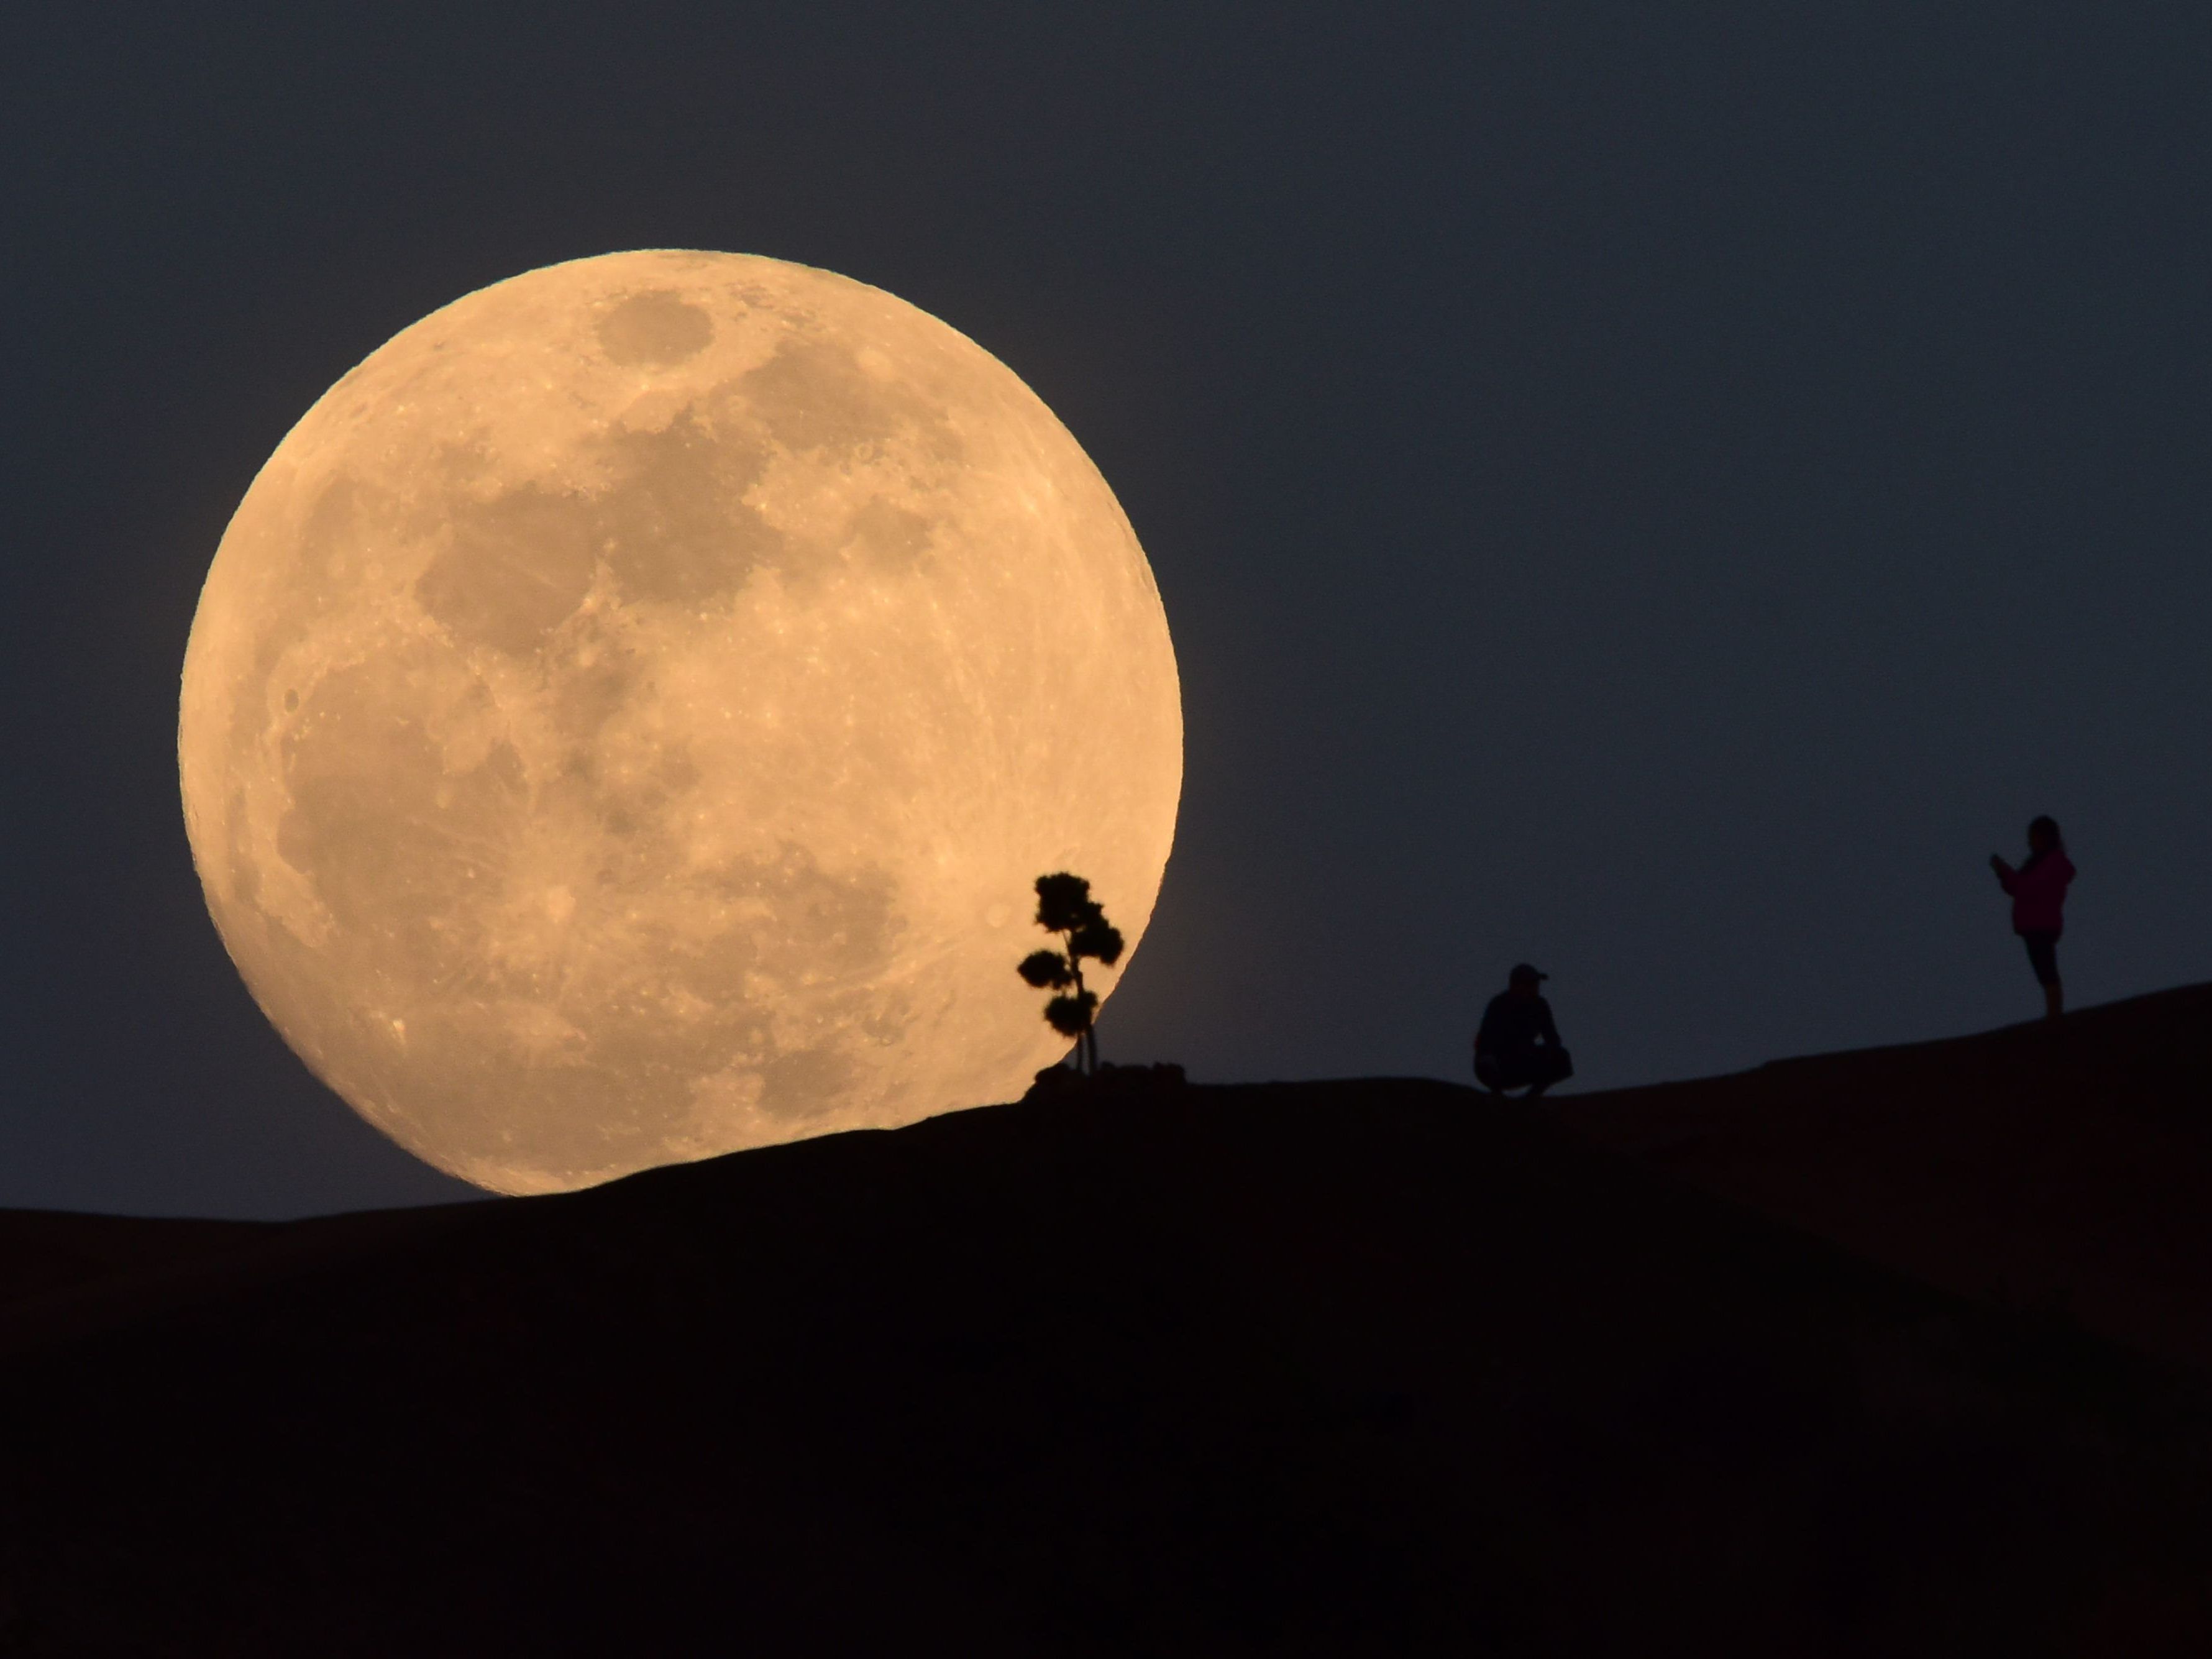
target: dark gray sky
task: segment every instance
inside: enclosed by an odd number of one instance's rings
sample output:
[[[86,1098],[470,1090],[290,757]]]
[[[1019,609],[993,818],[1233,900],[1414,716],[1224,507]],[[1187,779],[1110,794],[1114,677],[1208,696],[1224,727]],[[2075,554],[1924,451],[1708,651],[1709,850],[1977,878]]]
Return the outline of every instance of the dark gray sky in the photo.
[[[1741,4],[872,6],[30,8],[0,48],[0,291],[5,294],[6,1030],[0,1038],[0,1204],[278,1216],[459,1193],[364,1127],[307,1076],[254,1010],[207,919],[185,846],[173,757],[177,674],[198,586],[230,512],[277,440],[330,383],[400,327],[471,289],[553,260],[640,246],[720,247],[815,263],[890,289],[1006,360],[1069,423],[1121,497],[1158,574],[1183,671],[1188,741],[1184,815],[1157,921],[1102,1029],[1109,1057],[1181,1059],[1202,1079],[1463,1072],[1472,1016],[1516,957],[1538,960],[1589,1085],[1657,1079],[2021,1018],[2039,1002],[1984,865],[2039,811],[2059,816],[2081,868],[2063,960],[2076,1001],[2210,977],[2212,473],[2212,15],[2196,5]]]

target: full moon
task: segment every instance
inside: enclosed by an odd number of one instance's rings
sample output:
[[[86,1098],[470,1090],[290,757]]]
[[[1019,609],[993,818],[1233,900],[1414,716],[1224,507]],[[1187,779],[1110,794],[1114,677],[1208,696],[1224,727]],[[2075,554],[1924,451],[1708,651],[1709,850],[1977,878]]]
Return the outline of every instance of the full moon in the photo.
[[[657,250],[578,259],[471,293],[397,335],[325,393],[275,449],[231,520],[204,582],[183,668],[179,755],[188,838],[215,923],[254,998],[307,1066],[370,1122],[440,1169],[502,1193],[573,1189],[657,1164],[1010,1098],[1066,1049],[1014,964],[1045,940],[1031,924],[1037,875],[1082,874],[1133,945],[1150,918],[1172,841],[1182,771],[1180,692],[1165,618],[1147,562],[1115,498],[1073,436],[1011,370],[952,328],[888,293],[823,270],[756,256]]]

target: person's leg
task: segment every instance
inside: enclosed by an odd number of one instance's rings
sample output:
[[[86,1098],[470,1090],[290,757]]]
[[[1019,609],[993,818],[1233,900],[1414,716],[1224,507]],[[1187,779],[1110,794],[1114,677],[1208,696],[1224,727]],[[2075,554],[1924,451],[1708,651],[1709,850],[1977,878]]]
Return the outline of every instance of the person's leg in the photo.
[[[1480,1053],[1474,1060],[1474,1073],[1477,1082],[1494,1095],[1502,1095],[1506,1085],[1503,1080],[1503,1074],[1496,1059],[1492,1055]]]
[[[2036,932],[2022,935],[2035,978],[2045,991],[2047,1020],[2057,1021],[2062,1018],[2063,1010],[2063,985],[2056,962],[2056,949],[2058,935],[2054,932]]]
[[[1549,1086],[1572,1076],[1572,1066],[1567,1052],[1562,1048],[1546,1048],[1537,1050],[1534,1080],[1525,1098],[1534,1099],[1541,1096]]]
[[[1534,1080],[1536,1073],[1524,1057],[1514,1056],[1503,1060],[1490,1059],[1490,1085],[1494,1092],[1503,1095],[1521,1088]]]

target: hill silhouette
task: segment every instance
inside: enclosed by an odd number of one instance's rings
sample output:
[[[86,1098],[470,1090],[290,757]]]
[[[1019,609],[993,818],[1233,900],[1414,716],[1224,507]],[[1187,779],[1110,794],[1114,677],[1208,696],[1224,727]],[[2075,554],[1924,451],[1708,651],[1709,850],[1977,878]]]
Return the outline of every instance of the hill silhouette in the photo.
[[[1066,1655],[2200,1653],[2212,1649],[2212,1425],[2199,1373],[2031,1310],[1923,1283],[1582,1139],[1558,1118],[1433,1081],[1381,1080],[1214,1088],[1147,1085],[1024,1103],[651,1172],[582,1194],[265,1226],[16,1215],[0,1229],[16,1293],[0,1310],[0,1654],[483,1655],[489,1652]],[[1991,1107],[1943,1091],[1999,1072],[1940,1044],[1580,1103],[1577,1129],[1677,1134],[1740,1121],[1738,1102],[1856,1099],[1863,1079],[1976,1123]],[[2180,1017],[2142,1026],[2168,1054],[2136,1069],[2145,1122],[2186,1115],[2158,1081],[2200,1075]]]
[[[1972,1297],[2034,1308],[2212,1372],[2212,984],[2197,985],[2078,1012],[2054,1028],[2041,1022],[1945,1041],[1776,1062],[1734,1076],[1583,1097],[1559,1103],[1563,1117],[1589,1139],[1660,1164],[1686,1182],[1821,1234],[1863,1255]]]

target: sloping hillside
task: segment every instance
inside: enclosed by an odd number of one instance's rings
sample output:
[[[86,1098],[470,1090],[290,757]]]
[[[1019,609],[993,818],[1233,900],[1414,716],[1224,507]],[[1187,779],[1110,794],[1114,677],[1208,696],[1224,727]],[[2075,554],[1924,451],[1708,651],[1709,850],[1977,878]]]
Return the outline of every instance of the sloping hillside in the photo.
[[[1557,1109],[1589,1139],[1661,1164],[1683,1180],[1814,1231],[1866,1256],[1970,1296],[2033,1308],[2212,1371],[2212,985],[2200,985],[2075,1012],[2055,1028],[2039,1023],[1948,1041],[1783,1061],[1735,1076],[1564,1099]]]
[[[989,1109],[652,1173],[583,1194],[273,1229],[148,1281],[121,1273],[40,1304],[0,1371],[0,1652],[46,1655],[890,1654],[1200,1656],[1414,1654],[2114,1655],[2212,1651],[2212,1445],[2192,1379],[2060,1330],[1945,1297],[1574,1141],[1553,1121],[1438,1083],[1370,1082],[1125,1092]]]

